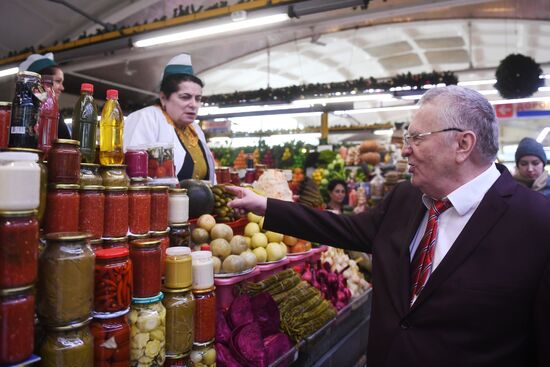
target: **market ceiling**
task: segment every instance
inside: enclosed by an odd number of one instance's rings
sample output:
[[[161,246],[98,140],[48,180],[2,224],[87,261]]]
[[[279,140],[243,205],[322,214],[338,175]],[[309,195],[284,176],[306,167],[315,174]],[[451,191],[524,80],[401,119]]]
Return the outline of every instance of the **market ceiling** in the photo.
[[[107,88],[120,89],[122,106],[146,103],[155,98],[162,69],[170,57],[181,52],[192,53],[194,69],[205,82],[205,95],[272,87],[276,88],[299,84],[335,82],[367,77],[384,78],[407,72],[456,71],[461,80],[494,77],[494,69],[502,58],[511,53],[520,53],[531,56],[545,68],[550,61],[550,0],[372,0],[367,9],[349,7],[292,18],[286,22],[249,31],[222,34],[204,39],[147,48],[128,47],[128,43],[106,53],[99,43],[95,50],[74,49],[62,62],[66,77],[66,94],[77,96],[81,82],[92,81],[96,86],[96,97],[101,98]],[[30,46],[51,45],[60,40],[75,39],[84,32],[91,34],[101,27],[78,13],[56,2],[46,0],[0,1],[0,11],[4,16],[0,26],[0,55],[5,56],[10,52]],[[213,0],[71,0],[71,4],[102,22],[123,26],[166,17],[171,18],[180,5],[208,8],[221,2]],[[14,76],[0,78],[0,100],[9,100],[13,97]],[[338,0],[305,0],[304,4],[334,3]],[[74,100],[64,96],[61,101],[64,107],[72,107]],[[228,0],[228,5],[237,4],[238,0]]]

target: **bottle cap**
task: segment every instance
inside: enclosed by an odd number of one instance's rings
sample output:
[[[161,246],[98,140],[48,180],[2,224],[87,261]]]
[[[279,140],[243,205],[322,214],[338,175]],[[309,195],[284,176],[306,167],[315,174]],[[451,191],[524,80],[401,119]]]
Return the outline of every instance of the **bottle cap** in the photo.
[[[181,246],[178,246],[174,247],[170,247],[166,249],[166,255],[169,256],[186,256],[191,254],[191,249],[188,247]]]
[[[107,100],[108,99],[118,99],[118,90],[112,89],[108,89],[106,93]]]
[[[81,92],[86,92],[93,93],[94,89],[94,88],[93,84],[89,83],[82,83],[81,86]]]

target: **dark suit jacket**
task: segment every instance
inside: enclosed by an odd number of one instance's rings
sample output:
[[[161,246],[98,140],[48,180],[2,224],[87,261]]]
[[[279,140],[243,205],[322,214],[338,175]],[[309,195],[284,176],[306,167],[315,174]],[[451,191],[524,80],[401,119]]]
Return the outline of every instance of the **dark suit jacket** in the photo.
[[[523,366],[550,366],[550,202],[542,195],[517,184],[503,166],[498,166],[502,174],[485,196],[477,209],[443,260],[431,275],[426,285],[413,306],[409,307],[409,283],[410,261],[409,246],[426,210],[421,201],[422,193],[408,182],[397,185],[379,207],[355,216],[342,216],[272,199],[268,200],[264,228],[339,247],[373,253],[373,304],[367,360],[368,367],[395,366],[451,367],[480,366],[516,367]]]

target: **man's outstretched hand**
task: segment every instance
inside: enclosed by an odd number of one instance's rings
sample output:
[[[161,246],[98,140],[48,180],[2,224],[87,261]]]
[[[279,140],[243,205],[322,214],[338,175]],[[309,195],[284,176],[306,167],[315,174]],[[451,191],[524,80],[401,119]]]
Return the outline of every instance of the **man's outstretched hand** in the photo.
[[[236,210],[242,214],[244,214],[247,212],[252,212],[257,215],[264,216],[265,214],[267,203],[267,198],[257,194],[251,190],[243,188],[236,186],[226,186],[225,190],[235,195],[234,199],[228,203],[228,206]]]

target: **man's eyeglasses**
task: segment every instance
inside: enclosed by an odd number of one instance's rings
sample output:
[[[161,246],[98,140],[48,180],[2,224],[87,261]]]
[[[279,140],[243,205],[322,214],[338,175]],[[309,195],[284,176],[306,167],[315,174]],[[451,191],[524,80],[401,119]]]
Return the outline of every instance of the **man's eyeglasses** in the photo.
[[[440,130],[428,132],[418,133],[413,134],[405,133],[403,134],[403,138],[406,145],[410,145],[412,143],[410,142],[417,144],[422,140],[421,138],[434,134],[438,133],[451,131],[464,132],[464,130],[457,128],[448,128]]]

